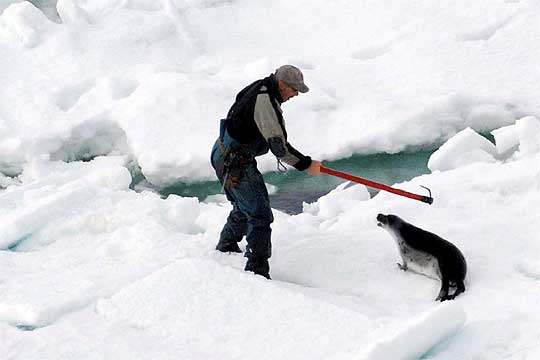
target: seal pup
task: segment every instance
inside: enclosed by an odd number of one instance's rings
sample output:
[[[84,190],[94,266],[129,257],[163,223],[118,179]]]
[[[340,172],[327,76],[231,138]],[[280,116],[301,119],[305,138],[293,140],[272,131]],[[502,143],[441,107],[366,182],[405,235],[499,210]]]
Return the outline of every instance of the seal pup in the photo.
[[[403,263],[398,265],[402,270],[406,271],[410,269],[415,272],[440,279],[441,283],[441,288],[438,296],[435,300],[440,301],[451,300],[461,293],[465,291],[464,281],[467,269],[465,258],[459,249],[451,243],[432,233],[419,228],[407,222],[395,215],[389,215],[377,214],[378,225],[389,232],[395,240],[399,250]],[[455,288],[454,294],[450,295],[449,291],[450,287]]]

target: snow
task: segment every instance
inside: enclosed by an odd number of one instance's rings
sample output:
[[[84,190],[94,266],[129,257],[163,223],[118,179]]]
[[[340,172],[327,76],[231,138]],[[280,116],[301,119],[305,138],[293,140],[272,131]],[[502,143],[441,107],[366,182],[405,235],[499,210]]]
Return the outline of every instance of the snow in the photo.
[[[514,125],[510,125],[499,128],[492,131],[491,133],[494,137],[498,154],[504,154],[508,151],[510,151],[519,145],[519,137],[517,131],[515,123]]]
[[[540,357],[540,316],[535,309],[540,293],[540,242],[537,217],[540,200],[540,92],[539,3],[532,1],[391,1],[381,2],[169,0],[58,0],[58,22],[28,2],[0,0],[0,294],[0,352],[2,359],[181,359],[388,359],[535,359]],[[164,199],[148,188],[214,178],[208,157],[220,122],[240,88],[287,62],[301,67],[311,91],[283,105],[291,144],[319,160],[343,158],[355,153],[397,152],[436,146],[428,165],[433,172],[393,186],[418,193],[421,185],[431,188],[434,202],[432,206],[384,192],[371,197],[365,186],[342,184],[296,216],[274,211],[271,281],[243,271],[243,255],[215,253],[214,246],[231,206],[220,193],[202,200],[174,195]],[[449,303],[436,303],[439,281],[398,269],[399,255],[390,236],[375,225],[377,213],[393,213],[456,244],[468,260],[467,291]],[[146,178],[145,185],[131,191],[131,168],[139,166]],[[269,155],[258,161],[262,171],[275,170],[275,160]],[[35,3],[47,9],[55,1]],[[495,143],[480,135],[492,133]]]
[[[294,286],[287,288],[278,283],[272,284],[264,279],[245,276],[242,271],[222,265],[215,261],[185,259],[176,261],[119,292],[109,299],[97,301],[96,310],[98,315],[111,322],[121,322],[134,328],[145,329],[170,338],[183,339],[179,342],[173,340],[166,347],[165,353],[172,357],[205,359],[213,357],[216,353],[227,358],[241,357],[247,354],[265,359],[287,356],[300,350],[306,357],[335,355],[335,348],[348,349],[365,331],[369,322],[362,314],[300,295]],[[247,341],[239,348],[238,340],[250,334],[261,334],[265,341]],[[332,334],[318,331],[322,321],[332,328],[339,328],[340,332]],[[281,300],[269,307],[268,300],[276,297]],[[144,298],[138,297],[140,293],[153,294]],[[276,324],[271,330],[265,326],[269,323]],[[214,333],[213,340],[203,334]],[[266,331],[271,331],[274,336],[265,336]],[[148,343],[156,341],[150,337]],[[227,291],[235,287],[235,292]],[[177,315],[170,316],[171,311]]]
[[[405,326],[399,333],[395,334],[388,338],[375,343],[366,351],[366,355],[362,356],[361,359],[379,360],[390,359],[417,359],[433,347],[443,340],[447,339],[459,331],[466,321],[466,315],[460,304],[447,302],[423,315],[417,319],[411,324]],[[438,324],[435,328],[432,324]]]
[[[350,186],[350,182],[344,182],[318,201],[311,204],[303,203],[303,213],[311,214],[319,218],[332,221],[334,219],[341,213],[358,202],[368,200],[370,195],[366,187],[358,184]]]
[[[520,140],[519,145],[519,149],[520,155],[527,156],[527,155],[536,154],[540,149],[540,121],[532,116],[528,116],[523,118],[516,121],[516,125],[518,136]]]
[[[5,188],[11,185],[13,185],[17,184],[17,181],[10,177],[0,174],[0,188]]]
[[[12,187],[0,195],[2,209],[6,216],[0,226],[1,237],[0,248],[5,249],[13,246],[23,239],[39,230],[67,212],[79,212],[80,207],[85,205],[92,198],[100,195],[102,188],[122,189],[128,187],[131,181],[131,177],[128,170],[121,163],[120,167],[116,158],[107,158],[92,162],[90,167],[84,167],[82,171],[74,171],[74,166],[70,166],[66,163],[54,163],[54,169],[47,169],[46,165],[38,163],[30,163],[21,176],[21,180],[29,184],[20,189]],[[80,163],[75,167],[82,167]],[[39,176],[43,179],[35,179]],[[114,167],[108,164],[113,163]]]
[[[442,171],[451,169],[466,165],[475,162],[495,162],[494,156],[497,152],[496,146],[470,128],[466,128],[457,134],[440,147],[437,151],[432,154],[428,162],[428,168],[432,171],[440,170]]]
[[[211,144],[217,135],[217,123],[226,113],[235,94],[248,83],[271,72],[281,64],[291,62],[302,68],[312,91],[284,105],[291,141],[300,149],[318,159],[337,159],[356,153],[394,152],[441,143],[467,127],[483,133],[512,123],[526,115],[538,116],[536,97],[540,71],[535,69],[540,52],[535,22],[540,7],[531,1],[446,1],[442,5],[419,0],[412,5],[394,1],[384,4],[371,1],[353,5],[344,2],[304,1],[293,3],[281,0],[271,6],[257,1],[101,1],[59,0],[57,8],[61,23],[53,22],[28,2],[2,2],[0,24],[2,83],[1,95],[4,101],[0,113],[1,148],[10,148],[0,164],[0,172],[19,173],[29,157],[60,152],[73,143],[73,133],[84,127],[88,133],[114,129],[104,135],[110,146],[86,142],[81,156],[127,154],[137,160],[147,178],[156,186],[166,186],[175,181],[197,181],[214,177],[207,163],[208,150],[198,144]],[[262,171],[275,170],[275,162],[269,156],[260,160]],[[287,42],[276,35],[272,28],[287,29]],[[300,13],[295,21],[283,19],[283,13]],[[53,0],[40,2],[45,9],[54,4]],[[327,13],[327,21],[320,22],[319,13]],[[265,26],[258,25],[257,18],[267,19]]]

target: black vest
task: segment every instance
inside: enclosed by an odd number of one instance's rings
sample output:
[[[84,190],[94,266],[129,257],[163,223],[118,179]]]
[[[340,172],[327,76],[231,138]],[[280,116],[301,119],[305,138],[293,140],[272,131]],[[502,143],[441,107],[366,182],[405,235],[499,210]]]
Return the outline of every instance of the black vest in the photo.
[[[287,136],[283,123],[283,117],[281,113],[278,109],[278,104],[283,103],[279,92],[277,82],[273,74],[268,77],[254,82],[246,87],[237,94],[235,102],[230,109],[227,116],[227,123],[226,128],[230,136],[240,143],[247,144],[254,142],[265,141],[258,128],[254,120],[254,110],[257,96],[262,93],[268,93],[273,107],[278,118],[285,137]],[[260,90],[264,85],[267,90]]]

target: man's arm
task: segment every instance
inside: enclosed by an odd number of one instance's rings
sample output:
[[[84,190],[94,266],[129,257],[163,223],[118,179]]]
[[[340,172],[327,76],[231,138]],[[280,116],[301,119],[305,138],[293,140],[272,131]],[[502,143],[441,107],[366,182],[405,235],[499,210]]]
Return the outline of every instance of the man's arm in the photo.
[[[284,132],[280,123],[277,115],[268,94],[262,93],[257,96],[254,113],[254,120],[262,136],[266,139],[273,154],[280,159],[299,170],[306,170],[312,165],[312,161],[311,157],[302,154],[291,146],[285,137]]]

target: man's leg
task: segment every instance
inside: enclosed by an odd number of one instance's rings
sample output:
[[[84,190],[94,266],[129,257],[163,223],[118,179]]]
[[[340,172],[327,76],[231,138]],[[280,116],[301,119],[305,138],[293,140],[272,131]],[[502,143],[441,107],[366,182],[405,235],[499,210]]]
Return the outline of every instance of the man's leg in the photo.
[[[270,225],[273,221],[267,190],[262,176],[256,167],[256,163],[246,164],[237,183],[229,189],[225,189],[226,196],[233,205],[233,209],[222,231],[220,242],[224,241],[228,245],[238,247],[237,242],[246,234],[247,246],[245,255],[248,259],[245,267],[245,271],[251,271],[270,279],[268,259],[271,255],[271,230]],[[223,171],[223,161],[216,142],[212,151],[211,161],[217,176],[222,185],[226,175]],[[247,227],[241,226],[246,223]],[[220,247],[219,242],[216,250]]]
[[[237,205],[233,195],[226,189],[224,189],[228,200],[232,203],[233,208],[228,217],[227,221],[222,230],[218,244],[216,246],[216,250],[223,252],[235,252],[240,253],[243,251],[239,248],[238,244],[246,233],[247,229],[247,217],[242,213]],[[211,155],[211,163],[221,184],[223,185],[224,181],[223,157],[219,149],[218,141],[217,140],[213,147]]]
[[[247,231],[247,218],[240,210],[236,203],[233,201],[233,209],[228,216],[227,221],[222,230],[219,241],[215,249],[224,252],[232,252],[241,253],[242,251],[237,244],[240,242]]]
[[[269,201],[267,190],[262,176],[254,164],[250,164],[245,170],[239,182],[231,190],[232,196],[236,199],[236,203],[241,211],[247,218],[247,232],[246,236],[247,244],[245,256],[248,258],[245,269],[270,279],[268,259],[271,255],[271,229],[270,225],[273,221],[273,217]]]
[[[248,222],[247,244],[245,256],[247,257],[247,261],[244,270],[253,272],[270,280],[268,259],[271,255],[271,232],[270,223],[273,221],[267,218],[263,219],[259,219],[252,217]]]

